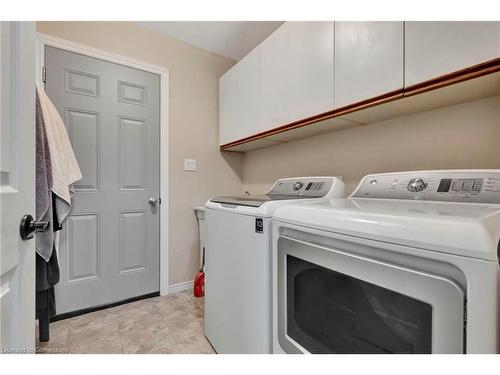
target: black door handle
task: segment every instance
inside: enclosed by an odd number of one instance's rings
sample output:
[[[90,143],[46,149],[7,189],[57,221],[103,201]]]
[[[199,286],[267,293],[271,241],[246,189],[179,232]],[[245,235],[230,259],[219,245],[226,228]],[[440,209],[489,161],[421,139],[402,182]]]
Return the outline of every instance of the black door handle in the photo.
[[[31,215],[24,215],[21,220],[20,227],[20,235],[22,240],[26,240],[30,239],[34,237],[35,233],[42,232],[46,231],[49,227],[49,223],[44,221],[35,221]]]

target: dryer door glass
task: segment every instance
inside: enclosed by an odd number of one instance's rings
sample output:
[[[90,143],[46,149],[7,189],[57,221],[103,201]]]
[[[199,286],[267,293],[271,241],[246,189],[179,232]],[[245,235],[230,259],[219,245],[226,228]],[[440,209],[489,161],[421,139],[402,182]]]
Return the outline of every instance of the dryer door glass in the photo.
[[[428,304],[398,293],[331,270],[295,257],[287,255],[287,332],[290,337],[311,353],[432,353],[432,307]]]
[[[458,283],[448,277],[410,268],[414,264],[409,261],[407,265],[391,263],[393,252],[377,252],[378,259],[369,258],[376,252],[375,244],[369,246],[331,239],[322,238],[323,244],[307,242],[281,235],[277,241],[277,250],[274,262],[276,276],[273,292],[275,304],[274,324],[276,328],[274,339],[275,350],[293,353],[463,353],[464,313],[464,292]]]

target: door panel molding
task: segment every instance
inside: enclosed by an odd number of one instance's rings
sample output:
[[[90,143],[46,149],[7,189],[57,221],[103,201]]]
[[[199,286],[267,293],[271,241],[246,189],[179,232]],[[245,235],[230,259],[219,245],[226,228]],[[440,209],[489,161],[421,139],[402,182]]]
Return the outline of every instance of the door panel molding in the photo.
[[[73,184],[76,191],[87,191],[96,192],[100,190],[101,171],[100,164],[100,113],[94,111],[70,108],[65,108],[65,120],[68,130],[68,135],[83,175],[82,179]],[[90,157],[91,160],[87,159],[92,155],[96,157]],[[86,154],[86,158],[82,157]]]
[[[66,283],[72,283],[92,280],[101,278],[102,251],[101,236],[102,231],[100,213],[73,213],[69,215],[67,219],[66,234],[65,238],[66,242],[65,267]],[[78,243],[85,243],[84,248],[79,248]],[[86,239],[83,241],[74,240],[80,238]]]
[[[147,178],[146,174],[147,168],[147,120],[127,116],[119,115],[118,124],[118,152],[119,190],[146,190],[147,184]]]
[[[131,272],[146,271],[146,253],[135,251],[142,246],[147,247],[147,225],[146,210],[126,210],[119,213],[120,218],[119,221],[119,273],[123,274]]]
[[[63,39],[40,33],[37,33],[37,52],[36,56],[37,68],[37,84],[43,84],[42,75],[42,71],[45,59],[45,47],[48,46],[118,64],[156,74],[160,76],[160,196],[161,200],[160,219],[160,295],[165,295],[169,294],[169,185],[169,135],[169,71],[167,68],[151,64],[128,57],[76,43]],[[135,100],[137,105],[143,100],[147,100],[146,95],[144,98],[132,96],[135,93],[125,92],[123,99],[127,99],[127,103],[131,103],[131,100]]]
[[[65,91],[73,94],[90,96],[95,97],[100,97],[100,77],[96,75],[85,72],[72,70],[70,69],[65,69]]]
[[[133,104],[145,106],[147,105],[147,88],[144,86],[132,83],[130,82],[120,81],[118,82],[119,88],[118,92],[119,94],[118,101],[130,104]]]

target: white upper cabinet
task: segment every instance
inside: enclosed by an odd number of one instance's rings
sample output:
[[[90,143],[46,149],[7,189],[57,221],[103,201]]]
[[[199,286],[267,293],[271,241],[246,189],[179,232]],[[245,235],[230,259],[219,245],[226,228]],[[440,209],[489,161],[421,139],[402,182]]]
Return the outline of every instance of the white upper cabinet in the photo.
[[[259,98],[259,46],[247,55],[238,63],[236,68],[237,80],[237,104],[238,108],[237,112],[237,132],[240,139],[258,133],[260,130],[261,114]]]
[[[403,22],[335,22],[335,109],[403,88],[403,34]]]
[[[496,58],[500,56],[500,22],[405,22],[405,87],[415,84]]]
[[[222,76],[219,81],[219,141],[220,145],[223,145],[238,139],[238,128],[237,124],[238,110],[237,85],[237,77],[236,70],[237,66],[234,66]]]
[[[286,22],[225,74],[220,79],[219,107],[220,141],[222,145],[347,106],[354,110],[360,109],[356,104],[391,92],[402,93],[404,88],[465,68],[500,57],[500,22]]]
[[[331,110],[334,102],[333,94],[334,74],[333,64],[334,28],[333,22],[286,22],[263,42],[260,46],[260,102],[261,118],[260,125],[261,131],[270,129]]]

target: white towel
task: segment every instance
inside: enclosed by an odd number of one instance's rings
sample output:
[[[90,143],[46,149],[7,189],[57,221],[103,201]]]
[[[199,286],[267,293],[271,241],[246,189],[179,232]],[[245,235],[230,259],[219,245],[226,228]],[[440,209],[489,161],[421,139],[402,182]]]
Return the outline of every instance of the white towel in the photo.
[[[82,175],[67,134],[64,123],[56,109],[48,97],[44,90],[37,86],[39,97],[44,119],[51,158],[53,181],[52,191],[69,205],[71,205],[71,185],[82,178]]]
[[[50,225],[49,229],[43,232],[36,233],[36,243],[35,247],[38,254],[47,262],[48,262],[52,254],[54,246],[53,216],[52,201],[52,171],[50,155],[43,115],[38,94],[36,96],[36,190],[36,221],[47,221]]]

